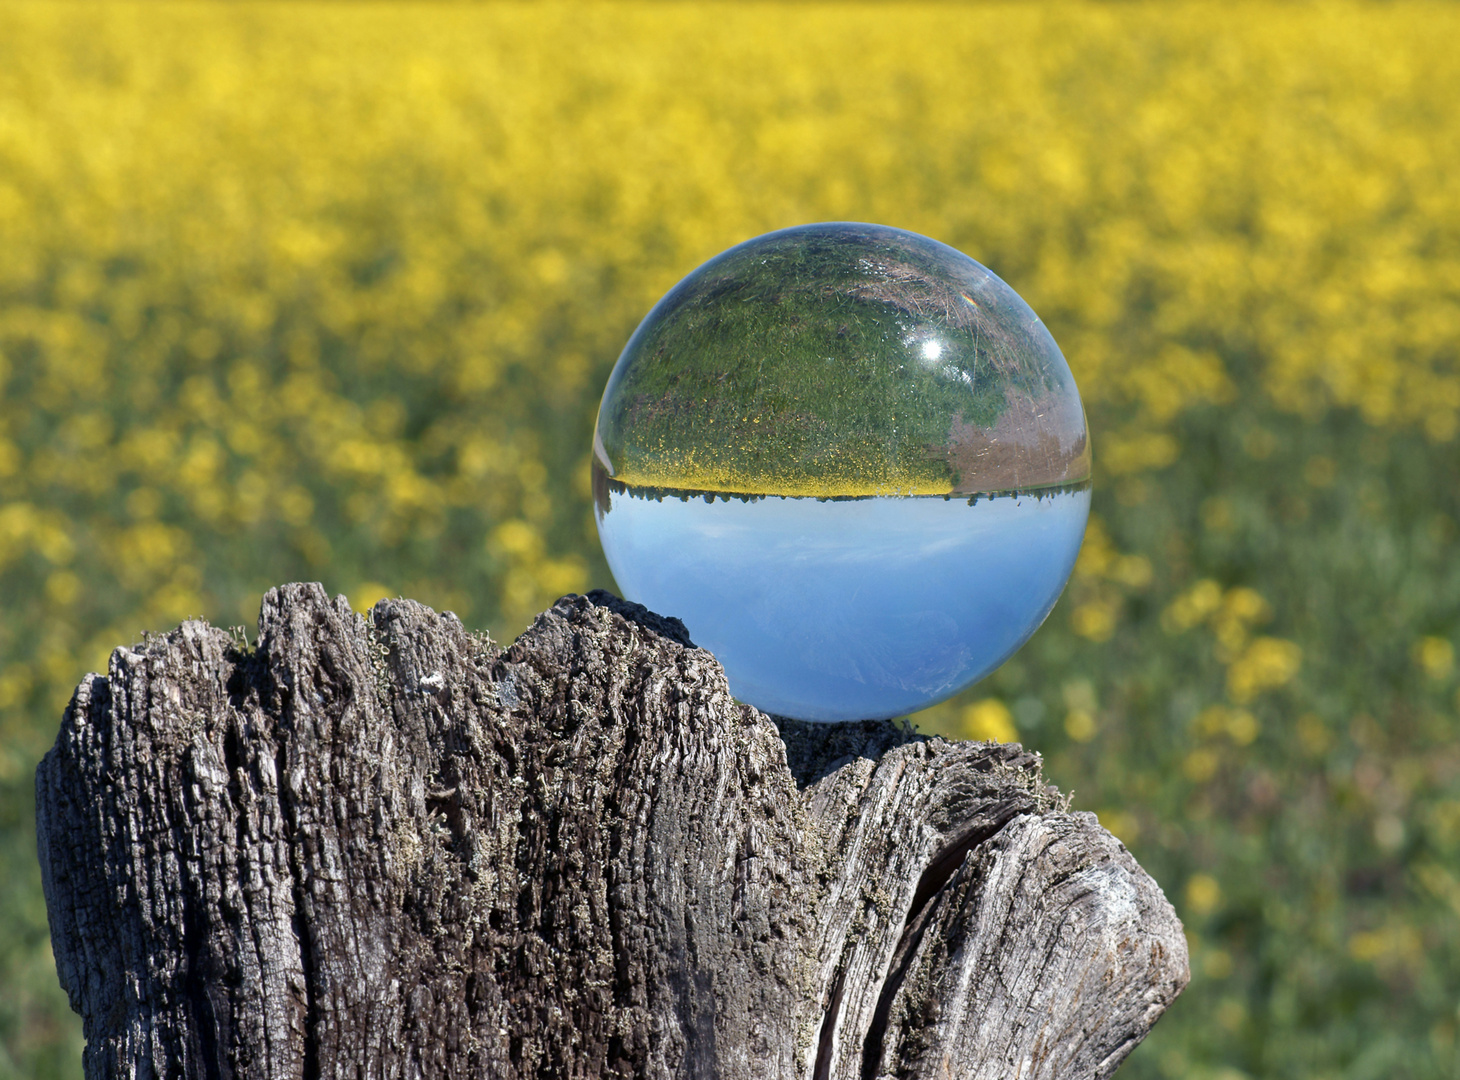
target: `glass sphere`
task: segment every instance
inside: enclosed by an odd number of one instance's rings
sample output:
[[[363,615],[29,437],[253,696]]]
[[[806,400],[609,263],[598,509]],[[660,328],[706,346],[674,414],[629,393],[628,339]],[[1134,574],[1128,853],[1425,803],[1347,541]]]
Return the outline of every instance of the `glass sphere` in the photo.
[[[1069,577],[1084,532],[1090,499],[1090,452],[1083,409],[1068,365],[1042,322],[1011,288],[982,265],[946,245],[910,232],[869,224],[827,223],[782,230],[741,243],[694,270],[657,303],[630,339],[608,381],[598,414],[592,462],[596,521],[608,563],[625,597],[684,621],[694,641],[720,659],[735,697],[770,713],[819,722],[901,716],[947,698],[993,670],[1027,640],[1051,610]]]

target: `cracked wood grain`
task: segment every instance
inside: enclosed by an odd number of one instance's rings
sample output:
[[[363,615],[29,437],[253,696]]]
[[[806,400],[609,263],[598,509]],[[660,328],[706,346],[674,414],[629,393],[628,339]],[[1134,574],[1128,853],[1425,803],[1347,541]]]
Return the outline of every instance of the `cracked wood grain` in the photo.
[[[884,1077],[1108,1077],[1188,981],[1182,928],[1158,887],[1090,814],[1070,813],[1021,747],[947,742],[886,723],[811,725],[770,717],[733,701],[715,658],[692,645],[683,625],[602,593],[562,599],[507,650],[414,602],[384,600],[363,618],[313,585],[287,585],[265,596],[255,650],[198,621],[114,654],[107,674],[82,681],[37,776],[39,848],[58,973],[85,1025],[87,1077],[682,1077],[874,1080]]]

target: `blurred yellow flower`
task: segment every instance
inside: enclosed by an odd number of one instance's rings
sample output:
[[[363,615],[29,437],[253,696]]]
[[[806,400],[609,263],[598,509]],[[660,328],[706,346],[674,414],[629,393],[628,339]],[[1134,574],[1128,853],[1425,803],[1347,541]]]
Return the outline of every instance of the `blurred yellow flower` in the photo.
[[[1285,685],[1297,674],[1302,662],[1302,650],[1296,643],[1272,637],[1260,637],[1251,642],[1243,654],[1235,659],[1227,670],[1228,693],[1233,701],[1239,703],[1249,702],[1262,692]]]
[[[1117,808],[1106,808],[1097,812],[1097,817],[1102,827],[1114,835],[1128,846],[1136,842],[1140,835],[1139,819],[1131,812]]]
[[[1246,746],[1253,742],[1261,732],[1260,723],[1248,709],[1214,705],[1206,708],[1197,716],[1195,725],[1198,733],[1206,737],[1225,735],[1237,746]]]
[[[1419,958],[1423,943],[1417,930],[1412,926],[1392,924],[1375,930],[1354,933],[1348,940],[1348,951],[1354,959],[1375,964],[1382,967],[1404,967],[1412,964]]]
[[[1210,779],[1216,772],[1220,764],[1220,760],[1215,752],[1206,748],[1201,748],[1191,752],[1184,760],[1182,766],[1183,774],[1190,780],[1196,783],[1202,783]]]
[[[1447,639],[1435,636],[1426,636],[1416,642],[1414,648],[1414,657],[1426,676],[1435,681],[1446,680],[1450,675],[1454,666],[1454,645]]]
[[[1222,892],[1219,884],[1214,877],[1205,873],[1195,873],[1188,879],[1185,890],[1186,904],[1193,913],[1202,916],[1212,913],[1221,904]]]
[[[358,612],[365,613],[372,609],[379,600],[400,595],[397,591],[376,582],[364,582],[350,589],[348,595],[351,608]]]
[[[1098,726],[1095,718],[1090,711],[1080,708],[1074,708],[1067,712],[1064,723],[1064,728],[1067,735],[1076,742],[1083,743],[1088,742],[1094,738],[1098,731]]]
[[[1071,612],[1071,627],[1079,635],[1095,642],[1107,641],[1113,634],[1116,624],[1116,601],[1109,599],[1101,599],[1080,604]]]
[[[1177,633],[1190,629],[1202,623],[1220,608],[1223,594],[1219,583],[1204,578],[1191,587],[1168,606],[1162,614],[1162,625],[1168,632]]]
[[[963,709],[960,719],[960,726],[963,737],[971,740],[1002,743],[1015,743],[1019,738],[1012,713],[1002,701],[996,698],[987,698],[970,704]]]

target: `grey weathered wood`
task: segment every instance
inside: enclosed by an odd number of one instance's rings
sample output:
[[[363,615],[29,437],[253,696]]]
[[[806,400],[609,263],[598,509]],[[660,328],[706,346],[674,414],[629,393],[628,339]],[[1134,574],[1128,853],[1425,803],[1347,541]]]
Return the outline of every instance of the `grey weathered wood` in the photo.
[[[1188,980],[1182,928],[1156,885],[1090,814],[1069,813],[1022,748],[927,739],[892,724],[802,725],[734,703],[715,658],[691,645],[682,625],[602,593],[562,599],[507,651],[412,601],[380,602],[366,620],[316,586],[292,585],[266,596],[255,650],[200,622],[113,655],[108,675],[83,681],[37,774],[40,855],[60,979],[86,1024],[88,1077],[758,1077],[859,1080],[881,1077],[1107,1077]]]

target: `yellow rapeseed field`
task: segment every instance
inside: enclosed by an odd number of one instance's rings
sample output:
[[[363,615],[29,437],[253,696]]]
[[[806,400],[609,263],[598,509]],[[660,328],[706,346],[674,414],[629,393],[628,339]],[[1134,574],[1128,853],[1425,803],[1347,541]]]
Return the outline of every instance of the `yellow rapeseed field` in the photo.
[[[71,688],[109,649],[196,615],[251,626],[261,591],[282,580],[318,578],[362,606],[398,592],[512,636],[560,593],[611,584],[592,535],[588,437],[600,387],[628,335],[650,304],[700,261],[761,231],[817,220],[876,221],[954,244],[999,273],[1033,305],[1065,350],[1091,413],[1099,497],[1072,593],[1052,620],[1051,665],[1086,656],[1050,704],[1011,683],[988,686],[924,721],[965,735],[1016,738],[1021,732],[1077,772],[1128,714],[1181,715],[1167,754],[1118,780],[1088,764],[1103,818],[1157,867],[1193,932],[1204,1015],[1176,1013],[1129,1068],[1141,1075],[1456,1076],[1460,990],[1431,953],[1438,915],[1399,925],[1364,908],[1279,956],[1235,912],[1215,787],[1265,745],[1279,722],[1304,770],[1370,752],[1379,709],[1322,697],[1324,664],[1351,667],[1341,645],[1303,630],[1284,575],[1201,547],[1241,534],[1254,511],[1223,470],[1286,470],[1302,495],[1282,496],[1289,533],[1319,529],[1322,498],[1385,499],[1374,439],[1412,445],[1416,461],[1460,457],[1460,9],[1451,4],[0,3],[0,1075],[78,1075],[74,1022],[63,1011],[45,945],[29,829],[29,782]],[[1411,814],[1460,851],[1460,790],[1424,750],[1331,802],[1378,859],[1403,857]],[[1269,1044],[1285,1032],[1317,1031],[1307,1006],[1268,993],[1291,970],[1341,1022],[1377,993],[1412,1004],[1415,1057],[1363,1073],[1365,1047],[1290,1034],[1312,1073],[1288,1072]],[[1453,734],[1453,616],[1381,628]],[[1437,853],[1396,873],[1434,910],[1460,917],[1458,872]],[[1171,534],[1148,543],[1133,523],[1191,489],[1192,512]],[[1292,888],[1279,927],[1346,887],[1321,875]],[[1336,447],[1287,452],[1307,431],[1342,431]],[[1194,659],[1148,677],[1151,651]],[[1246,807],[1264,805],[1254,780],[1232,780]]]

